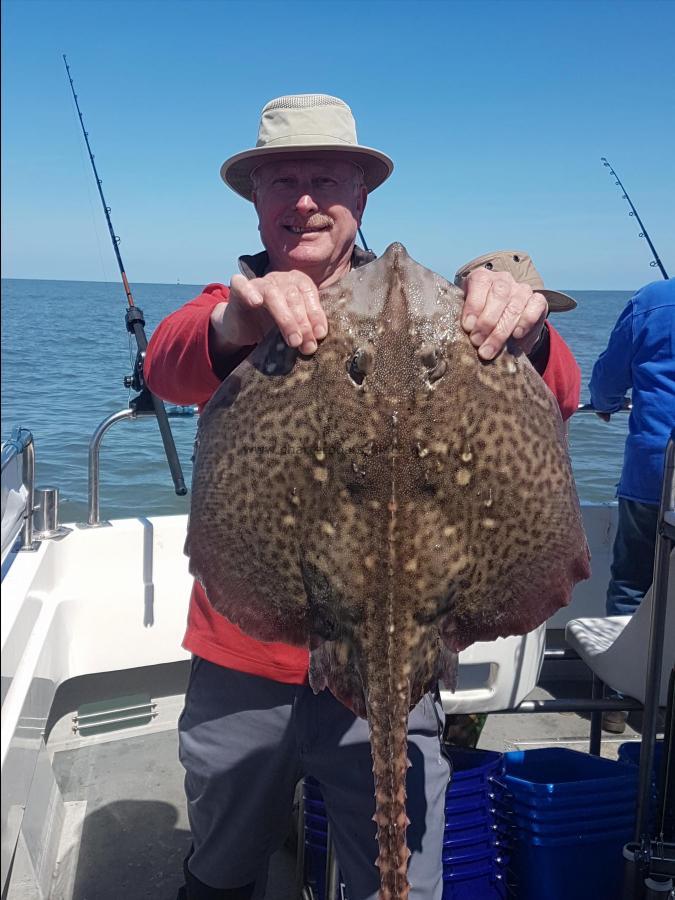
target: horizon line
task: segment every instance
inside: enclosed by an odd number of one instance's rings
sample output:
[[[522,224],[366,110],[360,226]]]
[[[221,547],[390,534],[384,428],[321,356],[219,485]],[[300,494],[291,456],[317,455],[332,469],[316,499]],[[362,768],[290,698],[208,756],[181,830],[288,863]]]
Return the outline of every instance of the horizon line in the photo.
[[[45,281],[69,283],[122,285],[122,280],[108,281],[94,279],[54,278],[43,276],[30,277],[26,276],[1,276],[2,281],[16,280],[21,281]],[[203,287],[214,282],[202,282],[180,281],[172,282],[152,281],[129,281],[130,285],[158,285],[174,287],[178,286]],[[567,287],[559,289],[568,292],[581,291],[586,293],[591,292],[607,292],[618,291],[626,293],[634,293],[640,288],[618,288],[614,287],[596,288],[580,288]]]
[[[0,277],[2,281],[16,280],[37,281],[49,281],[71,283],[69,282],[80,283],[107,284],[124,286],[121,280],[108,281],[97,279],[57,278],[42,276],[4,276]],[[129,285],[138,284],[163,285],[172,286],[197,286],[209,284],[214,282],[200,282],[182,281],[170,282],[129,280]]]

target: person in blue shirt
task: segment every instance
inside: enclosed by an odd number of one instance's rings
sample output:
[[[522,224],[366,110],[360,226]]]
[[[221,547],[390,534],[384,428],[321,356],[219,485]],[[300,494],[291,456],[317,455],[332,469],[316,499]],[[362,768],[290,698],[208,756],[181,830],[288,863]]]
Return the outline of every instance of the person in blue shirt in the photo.
[[[634,613],[652,582],[658,509],[661,495],[665,448],[675,421],[675,279],[647,284],[633,296],[620,316],[609,338],[608,346],[595,363],[589,385],[592,404],[608,422],[610,414],[620,409],[626,391],[632,390],[632,409],[621,477],[617,487],[618,507],[618,523],[607,595],[606,610],[608,616],[627,615]],[[603,728],[620,734],[625,728],[627,714],[613,712],[603,715]]]

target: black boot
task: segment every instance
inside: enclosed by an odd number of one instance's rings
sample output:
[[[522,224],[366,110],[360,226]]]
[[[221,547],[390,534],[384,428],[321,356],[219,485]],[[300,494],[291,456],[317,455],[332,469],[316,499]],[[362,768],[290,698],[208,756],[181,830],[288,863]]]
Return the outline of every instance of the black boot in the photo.
[[[188,863],[192,853],[192,848],[183,863],[185,884],[179,889],[176,900],[251,900],[255,884],[253,883],[238,888],[226,889],[213,888],[203,883],[190,872]]]

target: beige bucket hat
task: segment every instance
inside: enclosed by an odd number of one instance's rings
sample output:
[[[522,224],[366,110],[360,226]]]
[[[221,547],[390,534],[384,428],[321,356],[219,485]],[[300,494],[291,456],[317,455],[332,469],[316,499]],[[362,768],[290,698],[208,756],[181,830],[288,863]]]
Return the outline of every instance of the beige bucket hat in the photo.
[[[486,254],[467,263],[456,272],[454,280],[455,284],[461,287],[463,280],[470,272],[482,267],[495,271],[509,271],[518,283],[525,283],[544,296],[548,303],[550,312],[564,312],[576,308],[577,302],[570,296],[565,293],[545,288],[543,280],[537,271],[530,256],[523,251],[515,250],[505,250]]]
[[[319,152],[337,152],[362,168],[366,189],[371,192],[388,178],[394,167],[392,160],[381,152],[358,144],[354,117],[349,106],[339,98],[323,94],[299,94],[283,96],[270,101],[262,110],[256,147],[239,153],[227,159],[221,167],[220,174],[227,185],[247,200],[252,200],[251,173],[264,162],[292,154],[294,158],[309,156]]]

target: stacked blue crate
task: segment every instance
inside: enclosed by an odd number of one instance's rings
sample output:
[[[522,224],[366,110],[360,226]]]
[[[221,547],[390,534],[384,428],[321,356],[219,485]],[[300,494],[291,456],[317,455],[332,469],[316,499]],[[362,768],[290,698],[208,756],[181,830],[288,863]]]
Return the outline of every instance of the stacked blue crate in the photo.
[[[663,740],[655,742],[653,762],[651,786],[649,825],[650,830],[655,827],[657,810],[657,801],[662,775]],[[640,763],[641,741],[630,741],[620,745],[618,749],[618,761],[624,764],[638,767]]]
[[[641,741],[630,741],[621,744],[618,749],[618,761],[621,763],[634,766],[639,766],[641,749],[642,744]],[[652,775],[652,787],[655,795],[660,785],[662,772],[661,770],[664,744],[664,740],[657,740],[654,747],[654,751]]]
[[[306,881],[311,887],[315,900],[325,900],[326,892],[326,885],[325,881],[327,857],[327,840],[328,824],[325,806],[319,783],[313,778],[309,776],[304,779],[303,787],[304,807],[305,811],[304,818],[305,862]],[[341,898],[348,900],[344,884],[340,874]]]
[[[449,749],[453,772],[446,794],[443,857],[443,900],[500,900],[507,896],[506,869],[508,858],[505,836],[507,831],[497,820],[495,809],[495,782],[503,773],[503,754],[490,751],[458,749]]]
[[[495,810],[494,780],[503,774],[503,755],[488,750],[449,750],[453,768],[453,776],[446,792],[444,841],[442,855],[443,877],[443,900],[502,900],[507,896],[506,877],[507,857],[505,839],[506,830],[497,821]],[[327,850],[327,818],[320,786],[314,778],[306,778],[304,785],[306,878],[317,900],[325,900],[325,873]],[[346,890],[341,878],[341,896],[347,900]]]
[[[623,845],[632,839],[637,789],[637,777],[633,767],[564,748],[545,748],[505,753],[505,773],[501,789],[494,792],[498,820],[509,829],[512,854],[510,872],[516,896],[521,900],[570,900],[614,900],[621,895]]]

